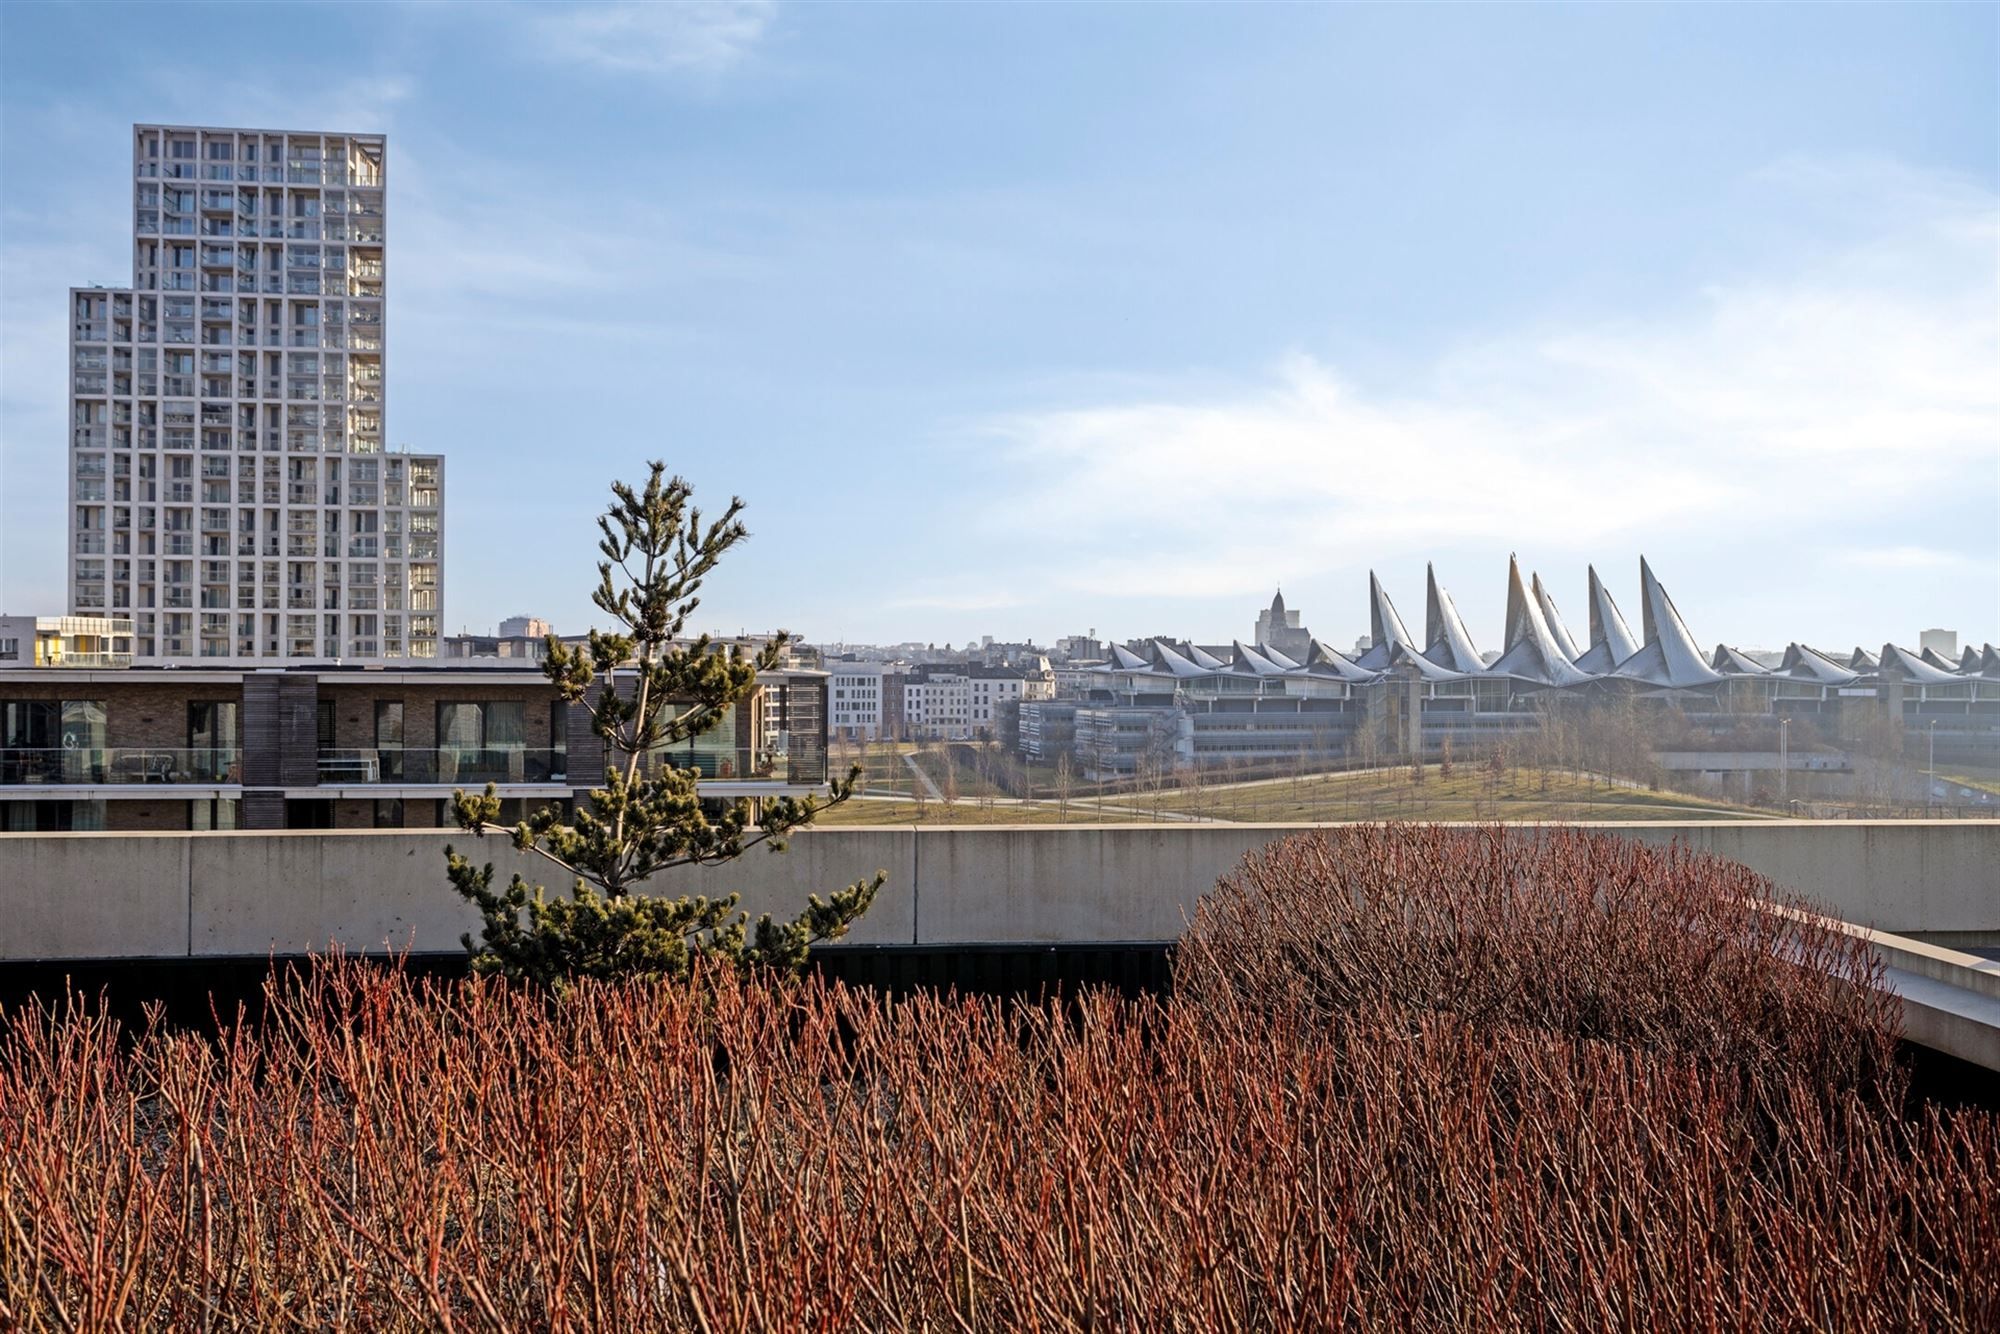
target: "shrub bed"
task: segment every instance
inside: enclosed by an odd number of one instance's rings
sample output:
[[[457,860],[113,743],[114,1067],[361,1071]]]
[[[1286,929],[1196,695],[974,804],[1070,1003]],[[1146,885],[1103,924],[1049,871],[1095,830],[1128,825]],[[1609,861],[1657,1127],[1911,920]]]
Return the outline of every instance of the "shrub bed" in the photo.
[[[556,999],[486,980],[440,983],[341,958],[273,979],[264,1023],[211,1039],[158,1029],[128,1041],[78,1004],[9,1013],[0,1049],[0,1313],[23,1328],[1310,1329],[1330,1328],[1994,1328],[2000,1317],[2000,1125],[1991,1113],[1902,1107],[1892,1012],[1870,988],[1867,958],[1751,903],[1769,888],[1705,859],[1562,834],[1361,827],[1287,842],[1250,859],[1196,915],[1168,998],[1037,1005],[925,995],[899,1001],[825,981],[583,985]]]

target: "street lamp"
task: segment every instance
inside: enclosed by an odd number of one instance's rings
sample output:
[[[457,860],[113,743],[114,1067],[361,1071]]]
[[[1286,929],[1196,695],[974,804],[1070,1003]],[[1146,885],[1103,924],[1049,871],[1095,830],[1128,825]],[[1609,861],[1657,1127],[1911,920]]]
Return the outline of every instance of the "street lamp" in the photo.
[[[1926,797],[1927,817],[1931,814],[1932,804],[1936,789],[1935,770],[1935,734],[1936,718],[1931,718],[1927,726],[1929,749]]]

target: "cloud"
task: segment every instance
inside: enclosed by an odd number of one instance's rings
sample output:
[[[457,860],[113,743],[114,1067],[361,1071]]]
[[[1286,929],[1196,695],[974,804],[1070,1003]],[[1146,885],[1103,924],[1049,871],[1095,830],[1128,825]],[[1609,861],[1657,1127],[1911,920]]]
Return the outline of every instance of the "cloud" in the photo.
[[[538,13],[531,27],[536,42],[548,57],[605,70],[661,76],[724,73],[740,65],[763,40],[772,26],[776,6],[769,0],[687,0],[683,3],[629,3],[563,7]]]
[[[982,526],[1060,553],[1043,574],[1053,585],[1099,595],[1235,596],[1267,588],[1276,570],[1292,577],[1452,547],[1598,553],[1709,535],[1726,542],[1793,532],[1823,546],[1839,524],[1909,517],[1942,493],[1994,488],[2000,452],[2000,321],[1993,296],[2000,202],[1989,190],[1904,175],[1896,210],[1870,195],[1876,226],[1847,246],[1806,256],[1784,273],[1716,280],[1669,311],[1565,327],[1524,327],[1442,355],[1406,388],[1367,388],[1311,354],[1286,356],[1260,380],[1197,395],[1167,387],[988,420],[980,432],[1008,461]],[[1906,569],[1920,565],[1919,548],[1893,548]]]

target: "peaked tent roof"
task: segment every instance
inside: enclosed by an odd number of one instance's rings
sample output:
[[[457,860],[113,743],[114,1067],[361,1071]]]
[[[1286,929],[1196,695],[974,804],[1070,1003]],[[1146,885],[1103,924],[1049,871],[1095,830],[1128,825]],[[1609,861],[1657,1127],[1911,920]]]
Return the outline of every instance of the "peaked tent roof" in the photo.
[[[1257,650],[1236,640],[1233,644],[1234,660],[1232,667],[1239,671],[1247,670],[1251,673],[1259,676],[1284,675],[1286,668]]]
[[[1163,641],[1155,640],[1151,645],[1159,668],[1178,678],[1197,677],[1211,675],[1210,671],[1201,667]]]
[[[1468,674],[1455,671],[1440,665],[1416,650],[1413,646],[1404,641],[1392,645],[1386,654],[1387,662],[1386,670],[1393,674],[1406,667],[1414,668],[1420,679],[1434,681],[1449,681],[1466,679]]]
[[[1580,684],[1593,678],[1591,674],[1578,668],[1562,650],[1538,600],[1529,596],[1523,584],[1517,562],[1510,556],[1506,635],[1506,649],[1489,670],[1494,675],[1506,675],[1541,684],[1562,686]]]
[[[1682,689],[1714,684],[1724,679],[1700,651],[1665,590],[1642,555],[1640,565],[1645,644],[1611,674],[1622,679],[1632,679],[1667,688]]]
[[[1892,643],[1884,644],[1880,657],[1884,675],[1894,672],[1917,684],[1941,684],[1954,683],[1959,679],[1955,673],[1943,670],[1923,660],[1919,655]]]
[[[1933,648],[1926,647],[1921,650],[1919,655],[1922,660],[1942,670],[1953,672],[1957,671],[1957,664],[1939,654]]]
[[[1592,565],[1588,569],[1588,587],[1590,647],[1575,659],[1576,666],[1593,673],[1608,674],[1636,653],[1639,645]]]
[[[1378,679],[1379,673],[1369,671],[1359,666],[1354,659],[1334,649],[1316,638],[1311,640],[1304,667],[1307,673],[1317,675],[1332,675],[1349,682],[1366,682]]]
[[[1187,656],[1197,664],[1212,671],[1226,670],[1227,664],[1199,646],[1190,642],[1187,646]]]
[[[1152,664],[1144,658],[1121,645],[1113,643],[1111,647],[1113,657],[1111,667],[1120,670],[1141,670],[1150,668]]]
[[[1463,623],[1448,592],[1439,586],[1433,566],[1427,564],[1427,596],[1425,656],[1447,669],[1471,675],[1485,673],[1486,666]]]
[[[1420,652],[1375,573],[1371,571],[1369,577],[1370,617],[1372,642],[1369,650],[1356,660],[1359,666],[1372,670],[1382,670],[1390,665],[1392,652],[1399,644],[1413,653]]]
[[[1877,670],[1881,664],[1878,656],[1870,653],[1860,646],[1856,646],[1846,662],[1850,669],[1863,673]]]
[[[1261,656],[1287,670],[1297,670],[1302,666],[1298,661],[1267,643],[1260,642],[1254,647]]]
[[[1537,573],[1531,576],[1532,593],[1559,648],[1573,664],[1580,655],[1580,651],[1557,610],[1555,602],[1542,583]]]
[[[1788,647],[1776,674],[1831,685],[1849,684],[1858,679],[1859,674],[1829,656],[1795,641]]]
[[[1711,666],[1726,675],[1758,676],[1772,674],[1772,670],[1733,647],[1718,644],[1710,660]]]

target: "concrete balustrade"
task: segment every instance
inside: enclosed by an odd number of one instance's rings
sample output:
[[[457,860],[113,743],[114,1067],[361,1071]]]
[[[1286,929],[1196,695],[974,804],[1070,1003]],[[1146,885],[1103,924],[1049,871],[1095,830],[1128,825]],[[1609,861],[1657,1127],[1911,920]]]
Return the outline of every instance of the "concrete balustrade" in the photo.
[[[251,957],[301,953],[336,943],[352,950],[454,951],[478,918],[452,893],[444,877],[444,845],[452,842],[499,867],[502,882],[513,869],[560,892],[567,884],[557,866],[513,852],[505,840],[426,831],[0,834],[0,960]],[[790,914],[806,900],[882,868],[890,882],[849,940],[857,945],[1145,942],[1175,938],[1197,899],[1248,851],[1298,830],[1298,825],[1174,825],[835,828],[798,834],[785,855],[754,850],[731,867],[677,870],[659,883],[662,890],[717,895],[740,890],[747,910]],[[1597,825],[1596,829],[1653,842],[1680,840],[1750,866],[1855,925],[1958,945],[2000,941],[2000,822],[1769,822]]]

